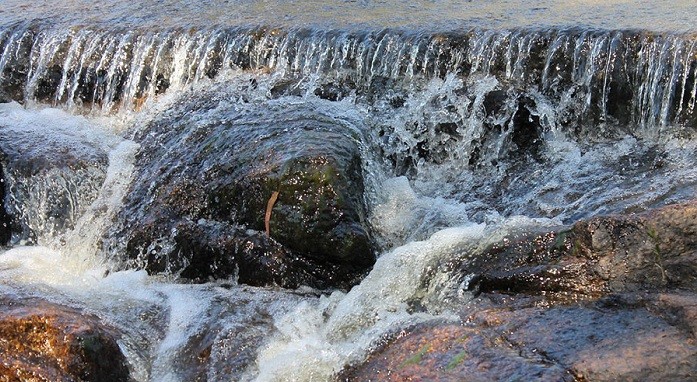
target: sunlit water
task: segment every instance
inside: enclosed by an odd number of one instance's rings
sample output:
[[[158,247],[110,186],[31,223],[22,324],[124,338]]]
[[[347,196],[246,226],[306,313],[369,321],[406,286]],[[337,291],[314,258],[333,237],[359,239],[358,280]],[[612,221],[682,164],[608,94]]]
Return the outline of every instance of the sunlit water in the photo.
[[[46,188],[56,187],[55,180],[37,181],[20,211],[39,236],[32,247],[20,242],[0,255],[0,285],[3,293],[46,298],[94,313],[124,333],[120,343],[137,381],[187,381],[200,374],[212,381],[327,381],[348,364],[358,363],[387,336],[412,324],[434,319],[457,320],[457,308],[471,297],[462,281],[438,265],[462,258],[509,232],[532,227],[557,226],[598,214],[636,211],[695,198],[697,179],[697,142],[691,114],[696,104],[697,47],[691,31],[697,23],[692,2],[509,1],[329,2],[256,1],[240,2],[31,2],[8,0],[0,9],[1,74],[4,88],[15,87],[22,103],[0,104],[0,127],[12,137],[37,137],[59,144],[62,137],[75,137],[108,152],[108,167],[100,184],[88,184],[74,200],[74,228],[58,232],[44,217]],[[141,125],[197,98],[214,99],[219,110],[241,102],[273,108],[299,104],[329,114],[366,133],[363,161],[370,221],[382,250],[370,275],[348,292],[254,288],[238,285],[234,278],[197,285],[183,283],[173,275],[148,276],[143,270],[114,271],[99,243],[119,209],[134,170],[138,143],[130,139]],[[541,131],[534,155],[506,128],[493,135],[485,126],[506,125],[524,98],[527,118],[538,118]],[[632,62],[632,93],[623,114],[609,104],[626,62]],[[203,336],[214,336],[208,364],[200,371],[190,366]],[[6,69],[20,66],[23,48],[30,59],[17,87]],[[487,97],[499,90],[503,96],[501,111],[487,112]],[[328,97],[320,90],[341,82],[352,83],[338,96]],[[86,86],[92,72],[98,85]],[[230,367],[231,354],[239,357]]]
[[[58,3],[48,0],[40,0],[28,3],[22,0],[5,0],[0,11],[0,21],[11,22],[35,18],[48,18],[63,25],[118,24],[124,26],[190,27],[242,25],[307,26],[323,26],[342,27],[347,25],[378,28],[413,27],[432,29],[471,27],[506,28],[526,27],[579,26],[609,29],[648,29],[660,31],[681,31],[694,30],[697,18],[694,13],[694,3],[688,0],[679,0],[668,2],[621,0],[604,1],[596,0],[561,1],[505,0],[496,1],[478,0],[455,1],[451,0],[429,0],[407,1],[385,0],[377,1],[357,0],[305,1],[281,0],[204,1],[150,0],[135,2],[93,2],[78,0],[68,0]]]

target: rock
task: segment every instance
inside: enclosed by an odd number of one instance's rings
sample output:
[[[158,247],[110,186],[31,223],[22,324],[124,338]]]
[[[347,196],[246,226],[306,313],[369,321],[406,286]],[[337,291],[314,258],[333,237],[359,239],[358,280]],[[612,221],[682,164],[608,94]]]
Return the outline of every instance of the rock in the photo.
[[[470,284],[470,289],[481,292],[498,291],[516,293],[536,293],[551,292],[576,294],[593,297],[609,293],[644,290],[661,290],[667,288],[685,288],[697,291],[697,202],[673,205],[639,214],[598,217],[576,223],[572,228],[525,236],[521,238],[508,238],[502,243],[493,244],[479,255],[473,257],[461,266],[459,273],[475,275]]]
[[[394,380],[484,381],[488,380],[611,381],[623,380],[646,381],[675,381],[694,380],[697,376],[697,282],[697,202],[689,202],[665,207],[638,214],[595,217],[564,228],[510,236],[465,255],[458,266],[443,264],[455,270],[455,285],[466,285],[477,297],[457,308],[462,320],[454,323],[432,322],[407,330],[407,334],[401,333],[371,354],[365,362],[349,367],[340,374],[339,381]]]
[[[277,285],[294,289],[303,284],[323,289],[339,286],[345,287],[349,284],[331,282],[341,279],[341,267],[323,264],[319,265],[303,257],[296,254],[259,231],[249,230],[227,223],[200,219],[197,223],[185,219],[174,221],[168,243],[153,242],[152,238],[158,234],[158,228],[162,221],[146,226],[139,226],[139,230],[134,232],[128,243],[127,252],[142,254],[140,260],[147,264],[146,268],[151,272],[165,272],[176,269],[182,278],[200,282],[204,282],[212,278],[225,278],[235,274],[239,283],[255,286]],[[176,248],[177,256],[173,256],[167,249],[168,245]],[[142,248],[149,248],[147,252],[142,252]],[[133,266],[139,266],[134,261]]]
[[[697,347],[693,332],[672,324],[654,312],[658,295],[633,301],[601,300],[596,302],[548,307],[541,298],[514,297],[488,294],[471,302],[462,310],[468,313],[461,324],[453,323],[426,324],[401,333],[399,337],[371,356],[363,365],[345,369],[337,379],[343,381],[405,381],[491,381],[496,380],[579,381],[682,381],[694,379],[697,374]]]
[[[75,125],[63,124],[56,125],[55,119],[69,118],[57,111],[48,111],[39,116],[32,117],[17,104],[9,104],[5,112],[22,114],[14,123],[10,118],[0,123],[0,165],[3,169],[5,220],[9,216],[13,242],[36,243],[39,238],[53,236],[71,229],[76,221],[97,196],[105,177],[108,164],[107,144],[114,138],[110,136],[89,136],[82,131],[77,120]]]
[[[0,88],[0,103],[8,103],[12,101],[11,97],[10,97],[4,89]]]
[[[135,135],[141,146],[137,159],[139,167],[122,211],[120,227],[111,234],[111,238],[125,238],[129,264],[147,269],[150,273],[175,272],[183,277],[204,281],[210,278],[224,278],[237,274],[239,281],[253,285],[278,285],[291,288],[302,284],[317,287],[345,287],[354,283],[374,262],[373,244],[366,224],[361,163],[358,134],[346,122],[305,105],[284,105],[270,103],[256,106],[218,105],[219,95],[205,95],[176,106],[173,112],[156,120]],[[268,215],[269,237],[265,234]],[[207,120],[209,114],[216,116],[214,120]]]
[[[85,314],[77,310],[40,300],[19,300],[2,296],[0,303],[3,307],[0,313],[0,379],[7,381],[131,381],[126,360],[117,343],[118,335],[112,330],[103,325],[97,317]]]
[[[20,37],[17,38],[12,46],[5,45],[13,39],[6,39],[2,45],[3,52],[11,48],[15,54],[3,55],[6,60],[0,74],[0,97],[5,101],[9,101],[14,100],[18,102],[23,102],[25,98],[25,86],[28,76],[31,71],[31,52],[35,37],[37,32],[30,28],[22,32]]]
[[[6,193],[5,178],[3,167],[0,162],[0,247],[8,244],[10,240],[11,236],[11,219],[5,208]]]

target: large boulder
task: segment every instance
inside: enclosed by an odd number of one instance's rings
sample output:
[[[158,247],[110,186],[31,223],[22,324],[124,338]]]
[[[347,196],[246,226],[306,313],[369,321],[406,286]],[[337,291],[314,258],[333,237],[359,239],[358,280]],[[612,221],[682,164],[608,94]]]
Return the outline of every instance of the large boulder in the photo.
[[[106,326],[96,317],[74,309],[36,299],[17,299],[5,296],[0,299],[0,339],[0,379],[7,381],[131,381],[126,359],[118,346],[118,334]]]
[[[111,235],[116,246],[124,243],[129,264],[147,269],[151,273],[171,272],[196,281],[237,275],[240,282],[252,285],[276,284],[285,287],[296,287],[302,284],[320,288],[346,287],[354,283],[374,262],[372,243],[366,222],[359,133],[346,121],[307,105],[284,105],[271,102],[259,105],[228,103],[215,96],[208,95],[181,102],[134,135],[142,147],[137,155],[138,168],[120,216],[120,226]]]
[[[455,323],[431,322],[402,332],[362,363],[348,368],[339,376],[340,380],[362,381],[373,380],[426,380],[459,381],[509,380],[590,381],[681,381],[694,379],[697,374],[697,341],[694,322],[697,314],[697,202],[662,207],[640,214],[596,217],[565,227],[505,236],[462,256],[458,266],[452,263],[441,265],[453,271],[455,283],[466,286],[476,297],[459,308],[461,320]]]

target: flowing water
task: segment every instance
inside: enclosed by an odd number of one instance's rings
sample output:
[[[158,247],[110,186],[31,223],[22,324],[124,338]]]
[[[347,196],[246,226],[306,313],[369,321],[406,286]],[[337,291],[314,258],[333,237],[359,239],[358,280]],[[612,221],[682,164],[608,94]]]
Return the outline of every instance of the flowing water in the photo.
[[[304,1],[215,1],[65,2],[5,0],[0,15],[0,95],[14,102],[0,104],[0,138],[20,152],[28,150],[38,157],[53,149],[76,153],[105,152],[105,169],[87,169],[71,179],[58,172],[25,182],[5,167],[6,209],[22,219],[27,234],[16,234],[0,257],[0,286],[5,294],[42,297],[94,313],[124,333],[120,343],[137,381],[326,381],[345,366],[359,361],[385,338],[412,324],[429,320],[457,320],[458,307],[470,298],[462,275],[452,275],[444,264],[464,257],[511,231],[570,223],[597,214],[632,212],[695,198],[697,191],[697,35],[692,30],[697,21],[692,2],[582,1]],[[247,287],[232,278],[194,285],[178,279],[176,274],[147,275],[144,270],[127,269],[101,244],[118,212],[135,170],[139,131],[151,121],[191,108],[190,122],[203,125],[222,118],[215,110],[269,110],[268,115],[300,106],[340,121],[341,125],[360,132],[369,219],[380,248],[376,265],[350,292]],[[205,364],[196,363],[205,343],[212,344]],[[56,203],[66,206],[59,225],[53,210]],[[198,110],[197,101],[213,105]]]

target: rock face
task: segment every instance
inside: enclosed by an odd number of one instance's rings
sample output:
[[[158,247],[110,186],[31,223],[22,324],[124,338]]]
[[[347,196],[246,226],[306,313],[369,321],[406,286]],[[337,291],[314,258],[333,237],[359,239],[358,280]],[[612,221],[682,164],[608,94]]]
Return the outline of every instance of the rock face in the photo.
[[[697,202],[670,206],[639,215],[598,217],[577,223],[570,229],[542,233],[519,238],[509,238],[504,242],[493,245],[461,266],[461,274],[475,274],[469,288],[481,292],[499,291],[509,293],[534,293],[553,292],[593,297],[612,293],[629,292],[667,288],[683,288],[696,290],[697,283]]]
[[[236,273],[240,282],[252,285],[274,284],[292,288],[302,284],[320,288],[349,286],[374,263],[374,255],[365,217],[359,136],[346,123],[306,106],[275,107],[273,103],[246,107],[227,104],[225,111],[214,101],[186,101],[136,134],[141,146],[137,161],[145,164],[138,169],[121,215],[123,224],[113,237],[126,237],[126,253],[134,266],[143,267],[152,273],[172,272],[194,280],[228,277]],[[207,114],[216,115],[216,121],[205,119]]]
[[[107,138],[86,136],[78,126],[59,126],[51,128],[42,125],[48,118],[29,124],[18,122],[14,125],[10,120],[0,123],[0,165],[2,169],[2,183],[4,214],[0,213],[5,231],[0,230],[0,240],[6,245],[11,232],[13,242],[36,243],[38,237],[50,237],[72,228],[77,219],[97,196],[105,177],[108,164],[108,154],[102,145]],[[20,105],[9,111],[22,113]],[[57,115],[53,118],[62,118]]]
[[[680,381],[697,378],[697,346],[694,320],[697,316],[697,259],[697,202],[670,206],[637,215],[599,217],[579,222],[570,228],[506,238],[466,257],[454,273],[470,278],[469,288],[477,296],[460,309],[461,323],[432,323],[413,328],[376,352],[363,364],[347,369],[339,376],[339,380],[361,381],[374,380],[428,380],[451,381],[516,380],[569,381]]]
[[[2,308],[0,314],[0,380],[9,381],[131,381],[126,361],[116,341],[116,334],[101,324],[97,317],[85,315],[75,310],[39,300],[20,300],[4,297],[0,301]]]

